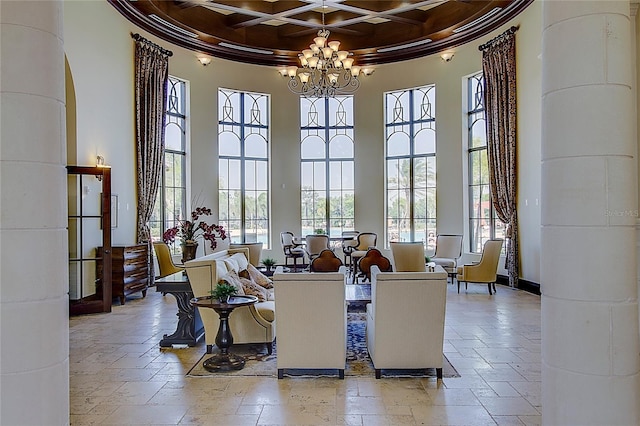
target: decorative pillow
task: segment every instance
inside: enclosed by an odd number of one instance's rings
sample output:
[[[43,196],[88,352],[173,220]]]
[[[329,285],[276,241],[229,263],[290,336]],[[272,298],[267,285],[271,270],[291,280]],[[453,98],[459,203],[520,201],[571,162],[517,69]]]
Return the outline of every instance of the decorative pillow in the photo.
[[[238,273],[239,277],[249,279],[251,279],[249,272],[245,269],[246,270],[242,270]]]
[[[228,271],[233,271],[237,273],[239,271],[239,267],[237,262],[236,259],[230,258],[226,258],[225,260],[224,258],[224,262],[227,267]]]
[[[243,284],[235,271],[229,271],[228,273],[220,277],[219,279],[222,280],[235,287],[238,295],[245,295]]]
[[[269,289],[273,288],[273,284],[271,279],[260,272],[256,267],[248,263],[247,270],[252,280],[257,284],[265,289]]]
[[[229,258],[234,260],[238,265],[237,271],[241,271],[246,269],[249,262],[246,256],[242,253],[235,253]]]
[[[238,278],[242,284],[245,295],[252,295],[257,297],[259,302],[263,302],[268,299],[268,295],[267,290],[248,279],[244,278]]]

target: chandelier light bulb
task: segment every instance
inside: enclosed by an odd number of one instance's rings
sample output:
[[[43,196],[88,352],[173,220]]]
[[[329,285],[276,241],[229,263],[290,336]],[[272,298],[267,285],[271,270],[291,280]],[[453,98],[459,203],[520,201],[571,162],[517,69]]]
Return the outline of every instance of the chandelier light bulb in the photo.
[[[297,71],[297,67],[295,66],[288,66],[287,68],[287,72],[288,76],[292,78],[292,79],[295,78]]]
[[[335,85],[336,84],[340,74],[332,73],[328,75],[330,83],[333,85]]]
[[[313,40],[315,44],[318,48],[322,48],[324,47],[326,42],[326,38],[320,36],[315,38]]]
[[[341,69],[342,65],[341,61],[336,59],[334,62],[334,67],[339,69],[340,67]]]
[[[332,41],[328,43],[328,46],[335,52],[337,52],[339,47],[340,43],[339,41]]]
[[[313,56],[313,51],[310,49],[306,49],[302,51],[303,56],[307,59]]]
[[[302,66],[303,67],[307,66],[308,62],[304,55],[300,54],[302,55],[299,55],[299,59]]]
[[[314,55],[319,53],[320,49],[315,43],[310,45],[310,49],[311,49]]]
[[[349,69],[351,68],[354,61],[354,59],[352,58],[347,58],[343,60],[342,61],[343,65],[345,69]]]
[[[308,83],[310,76],[310,74],[305,72],[301,73],[298,76],[301,82],[304,84]]]
[[[279,68],[278,71],[281,75],[283,77],[287,77],[288,73],[287,72],[287,68],[285,67],[281,67],[283,68]]]
[[[319,60],[320,59],[316,56],[311,56],[313,57],[308,58],[307,63],[308,61],[308,66],[311,68],[316,68],[318,64]]]
[[[349,52],[347,51],[338,51],[337,53],[337,57],[339,61],[343,61],[348,58]]]
[[[361,68],[360,66],[352,66],[351,69],[351,73],[353,77],[357,77],[359,75]]]
[[[333,50],[329,47],[324,47],[322,50],[323,55],[325,59],[329,59],[331,58],[333,54]]]

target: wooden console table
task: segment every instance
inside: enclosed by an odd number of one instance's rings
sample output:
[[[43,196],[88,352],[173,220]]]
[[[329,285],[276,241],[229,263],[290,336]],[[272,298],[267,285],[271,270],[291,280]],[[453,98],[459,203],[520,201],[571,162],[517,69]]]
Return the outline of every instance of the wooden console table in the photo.
[[[169,335],[165,334],[160,342],[160,347],[171,347],[174,345],[182,345],[195,346],[200,339],[204,336],[204,327],[198,310],[189,302],[194,296],[187,276],[182,271],[156,280],[156,291],[173,295],[176,299],[178,310],[177,314],[178,320],[176,331]]]

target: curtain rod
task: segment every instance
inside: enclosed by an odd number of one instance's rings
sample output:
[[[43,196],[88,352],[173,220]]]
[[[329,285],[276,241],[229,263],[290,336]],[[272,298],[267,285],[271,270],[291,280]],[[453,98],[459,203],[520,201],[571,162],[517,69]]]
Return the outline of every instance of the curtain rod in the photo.
[[[512,26],[504,32],[491,40],[483,44],[478,47],[479,50],[482,51],[490,47],[496,43],[500,41],[505,37],[509,35],[514,34],[519,28],[519,26]]]
[[[131,36],[134,40],[146,43],[157,49],[162,53],[170,57],[173,55],[172,51],[165,49],[162,47],[154,43],[140,35],[141,34],[135,33],[136,34],[131,33]]]

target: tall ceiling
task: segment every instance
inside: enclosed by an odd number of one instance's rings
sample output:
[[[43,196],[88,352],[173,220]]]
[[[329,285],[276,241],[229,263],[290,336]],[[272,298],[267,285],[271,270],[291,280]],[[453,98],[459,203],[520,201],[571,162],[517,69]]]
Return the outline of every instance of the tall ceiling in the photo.
[[[107,0],[124,16],[138,26],[164,40],[200,53],[231,60],[262,65],[296,65],[301,50],[306,49],[323,26],[331,32],[329,39],[341,41],[340,49],[352,52],[358,65],[372,65],[401,61],[448,50],[484,35],[511,19],[527,7],[534,0],[391,0],[387,1],[369,0],[255,0],[251,1],[237,0],[212,1],[208,0]]]

